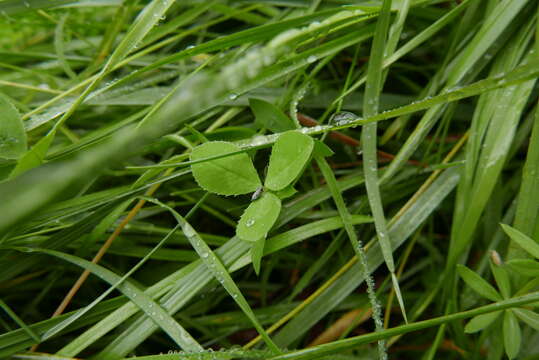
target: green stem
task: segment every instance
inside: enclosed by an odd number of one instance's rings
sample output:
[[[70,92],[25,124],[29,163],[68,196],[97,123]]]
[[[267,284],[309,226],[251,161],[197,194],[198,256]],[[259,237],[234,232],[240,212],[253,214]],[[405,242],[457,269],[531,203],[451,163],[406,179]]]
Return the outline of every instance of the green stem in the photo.
[[[522,296],[511,298],[473,309],[430,319],[392,328],[379,332],[375,332],[329,343],[301,350],[296,351],[270,358],[270,360],[287,360],[312,359],[336,353],[357,347],[357,346],[374,342],[379,340],[420,330],[459,320],[470,318],[479,315],[516,307],[532,303],[539,301],[539,291]]]

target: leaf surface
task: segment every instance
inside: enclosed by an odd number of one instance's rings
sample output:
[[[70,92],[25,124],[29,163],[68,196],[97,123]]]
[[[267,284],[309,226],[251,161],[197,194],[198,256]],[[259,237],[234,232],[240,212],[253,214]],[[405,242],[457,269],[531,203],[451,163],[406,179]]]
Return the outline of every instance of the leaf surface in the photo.
[[[499,312],[495,312],[479,315],[474,317],[466,324],[465,329],[465,333],[474,333],[482,330],[489,326],[493,322],[498,318],[502,311],[497,311]]]
[[[314,145],[314,141],[310,136],[294,131],[290,131],[280,135],[273,147],[269,163],[267,176],[265,181],[265,185],[269,190],[278,191],[283,189],[294,182],[300,175],[311,156]]]
[[[261,238],[265,238],[268,233],[278,218],[281,208],[281,201],[277,196],[268,192],[264,192],[260,198],[252,202],[243,214],[237,226],[236,233],[240,239],[253,242],[257,241]]]
[[[199,185],[207,191],[222,195],[238,195],[253,192],[262,185],[252,162],[248,155],[243,152],[232,155],[197,163],[191,166],[195,179]],[[239,152],[240,148],[233,144],[226,142],[216,141],[202,144],[194,148],[190,157],[191,161],[225,155],[225,154]]]
[[[26,151],[27,145],[27,140],[22,121],[19,113],[15,107],[4,96],[0,96],[0,158],[11,159],[17,159]]]
[[[476,273],[465,266],[461,265],[457,265],[457,270],[459,274],[466,284],[472,288],[475,292],[484,297],[490,300],[495,301],[499,301],[502,299],[499,293],[485,280]]]
[[[259,99],[251,98],[249,100],[249,104],[255,116],[256,123],[262,127],[270,130],[275,133],[283,132],[289,130],[295,129],[296,125],[292,119],[287,116],[278,108],[274,105],[266,101]]]

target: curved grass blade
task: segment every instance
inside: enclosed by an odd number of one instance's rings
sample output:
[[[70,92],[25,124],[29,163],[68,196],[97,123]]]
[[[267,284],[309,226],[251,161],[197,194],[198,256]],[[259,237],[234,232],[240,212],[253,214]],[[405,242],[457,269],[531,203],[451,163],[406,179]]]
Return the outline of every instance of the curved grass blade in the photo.
[[[43,341],[53,337],[68,326],[72,324],[95,307],[98,304],[105,299],[108,295],[125,281],[147,261],[174,233],[179,227],[179,225],[174,228],[153,248],[134,266],[116,282],[91,303],[78,311],[57,325],[53,326],[43,335],[42,340]]]
[[[166,205],[154,199],[152,201],[167,209],[171,212],[182,229],[184,234],[198,254],[206,267],[211,273],[221,284],[251,321],[270,349],[275,353],[280,353],[279,349],[274,343],[258,321],[247,301],[233,280],[228,271],[221,261],[217,256],[199,235],[196,231],[183,217],[173,209]]]
[[[177,272],[155,284],[146,291],[154,297],[158,297],[170,291],[173,295],[162,301],[162,305],[171,313],[177,311],[189,301],[204,286],[214,277],[207,271],[207,267],[199,260],[183,268]],[[334,230],[342,228],[343,224],[341,218],[329,218],[305,225],[270,238],[264,250],[267,255],[312,237]],[[130,317],[138,311],[134,304],[128,303],[104,319],[63,349],[58,353],[67,356],[74,356]],[[132,348],[149,336],[155,329],[154,323],[142,317],[132,325],[124,333],[120,343],[113,343],[100,354],[100,358],[114,358],[125,355]],[[250,246],[245,242],[235,238],[216,251],[219,257],[230,271],[235,271],[252,262],[248,252]],[[301,202],[315,201],[315,204],[324,200],[319,190],[309,194],[313,200],[309,196]],[[370,217],[361,216],[354,216],[352,220],[354,225],[373,221]],[[146,330],[142,334],[133,332],[141,330],[141,328]],[[284,219],[284,223],[291,221]],[[356,180],[357,176],[351,179]]]
[[[447,323],[480,315],[517,307],[525,304],[529,304],[539,300],[539,292],[533,292],[527,295],[512,298],[466,311],[454,313],[430,319],[395,327],[381,332],[374,332],[367,334],[335,341],[331,343],[319,345],[306,349],[289,352],[285,354],[272,357],[268,360],[306,360],[320,358],[326,355],[332,355],[336,353],[355,348],[359,346],[377,341],[381,339],[387,339],[391,337],[441,325]]]
[[[161,306],[156,303],[147,295],[137,287],[111,271],[103,267],[72,255],[53,250],[33,248],[19,248],[19,250],[27,252],[38,252],[53,256],[77,265],[90,271],[111,285],[119,283],[117,289],[123,293],[160,327],[182,348],[188,351],[199,351],[203,349],[190,334],[167,313]]]
[[[32,338],[37,344],[40,340],[39,336],[29,327],[26,324],[16,313],[12,311],[10,307],[2,300],[0,298],[0,308],[2,308],[7,314],[10,317]]]
[[[288,346],[324,317],[350,294],[365,280],[362,274],[358,276],[357,267],[350,267],[345,273],[293,318],[275,337],[275,341],[281,346]],[[445,170],[408,208],[401,215],[393,219],[389,230],[393,248],[397,248],[404,243],[433,212],[455,187],[459,181],[460,173],[453,168]],[[378,242],[374,238],[368,245],[367,257],[369,269],[376,270],[384,261]]]
[[[381,198],[377,170],[378,165],[377,150],[377,122],[363,125],[361,136],[363,159],[363,166],[368,199],[375,222],[375,227],[386,265],[391,274],[392,283],[404,318],[407,323],[407,317],[403,299],[395,272],[395,268],[391,245],[391,241],[388,237],[388,231]],[[379,97],[383,87],[383,62],[391,14],[391,0],[384,0],[377,24],[369,59],[363,108],[364,119],[377,115],[379,108]]]
[[[327,183],[344,225],[345,230],[348,236],[362,270],[365,281],[367,285],[367,291],[372,310],[372,315],[375,325],[376,331],[383,331],[382,313],[380,304],[376,296],[375,285],[374,281],[369,269],[367,258],[362,242],[358,239],[351,220],[351,215],[347,208],[341,193],[339,192],[336,179],[328,163],[323,157],[317,156],[316,161]],[[384,342],[380,341],[378,345],[379,355],[382,360],[387,357]]]

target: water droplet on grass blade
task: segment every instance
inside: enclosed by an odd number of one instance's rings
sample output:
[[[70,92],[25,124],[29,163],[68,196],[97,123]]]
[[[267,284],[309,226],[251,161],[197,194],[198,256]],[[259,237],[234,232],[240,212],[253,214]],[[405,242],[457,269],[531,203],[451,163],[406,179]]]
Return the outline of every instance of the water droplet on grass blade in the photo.
[[[335,124],[338,125],[344,125],[348,123],[356,120],[360,118],[355,114],[351,112],[345,111],[340,112],[336,113],[330,118],[330,122]]]

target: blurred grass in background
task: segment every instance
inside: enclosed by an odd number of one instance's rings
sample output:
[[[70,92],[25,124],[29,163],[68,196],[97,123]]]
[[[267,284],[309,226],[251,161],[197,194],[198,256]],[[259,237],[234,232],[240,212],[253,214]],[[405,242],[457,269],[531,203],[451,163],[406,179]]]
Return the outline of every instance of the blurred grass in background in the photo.
[[[282,0],[238,1],[2,0],[0,10],[0,357],[24,359],[117,359],[136,355],[148,359],[316,359],[360,359],[377,357],[376,341],[384,340],[390,358],[534,358],[539,354],[538,265],[518,242],[511,241],[499,224],[505,223],[537,242],[539,237],[539,121],[536,78],[539,73],[538,2],[531,0],[400,1]],[[335,152],[326,168],[311,161],[296,185],[297,193],[286,201],[265,245],[260,277],[250,267],[249,244],[234,236],[236,224],[251,196],[222,197],[204,192],[189,173],[188,151],[205,139],[235,142],[252,156],[259,173],[263,174],[275,135],[256,119],[248,104],[251,98],[267,100],[304,125],[303,131],[323,141]],[[372,272],[386,330],[375,331],[363,273],[348,239],[352,228],[365,246],[368,269]],[[487,305],[476,277],[458,279],[457,264],[465,264],[488,282],[501,288],[497,305]],[[217,257],[201,258],[178,226],[182,215]],[[404,325],[387,266],[391,253],[409,323]],[[268,332],[281,353],[267,349],[253,328],[254,317]],[[464,320],[480,314],[481,332],[469,335]],[[516,308],[502,317],[491,317],[493,311]],[[489,260],[492,249],[501,255],[501,264]],[[91,276],[72,288],[85,269]],[[223,277],[214,278],[213,264],[223,271]],[[337,207],[341,192],[347,209]],[[193,354],[157,354],[184,350]],[[383,238],[392,245],[382,251]]]

